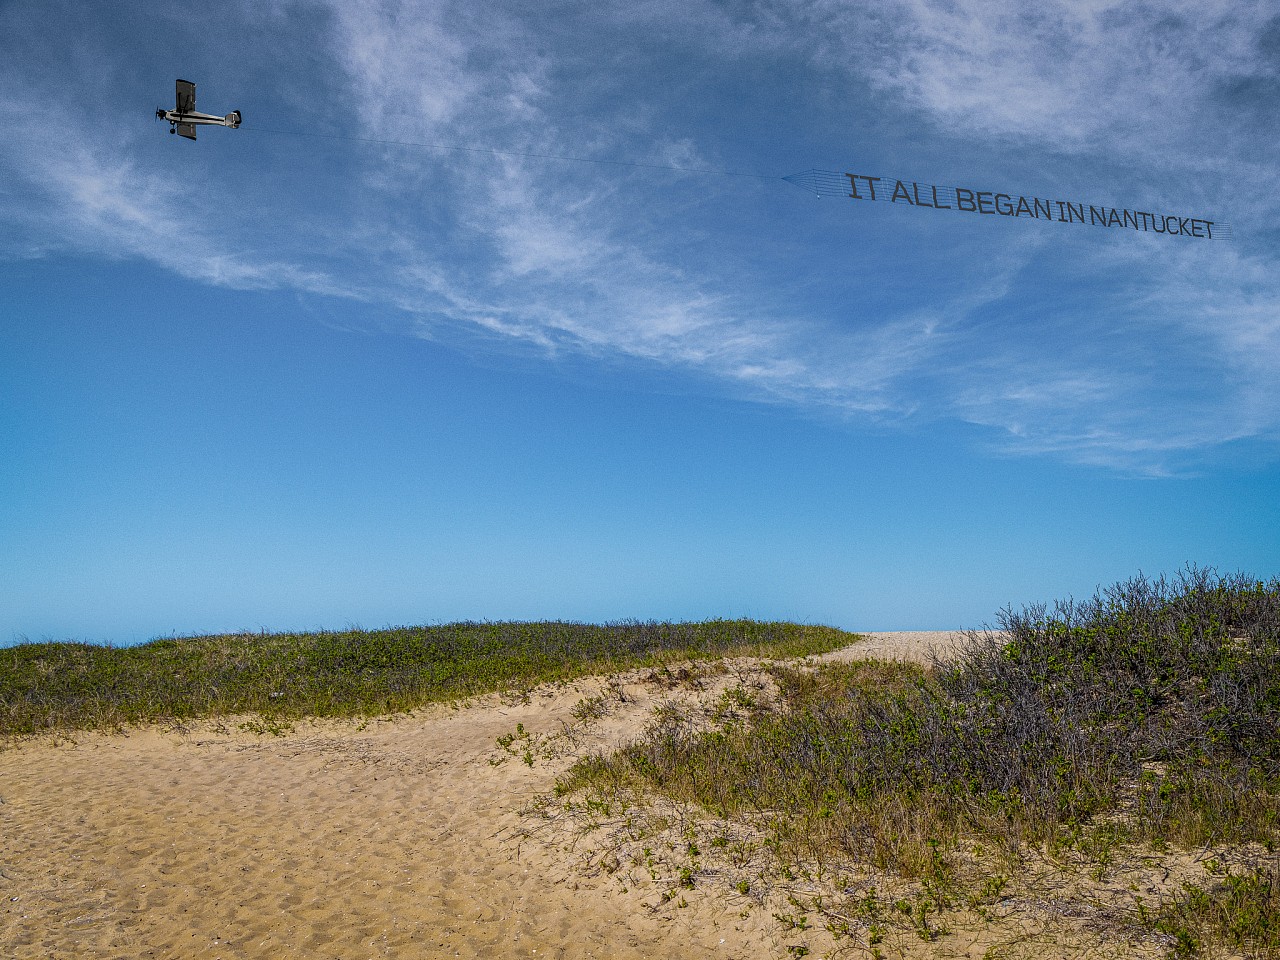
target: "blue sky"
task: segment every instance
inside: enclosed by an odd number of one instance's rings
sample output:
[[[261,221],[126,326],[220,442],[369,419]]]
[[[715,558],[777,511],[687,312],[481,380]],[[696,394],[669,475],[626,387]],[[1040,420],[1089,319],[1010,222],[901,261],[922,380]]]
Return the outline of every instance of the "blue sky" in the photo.
[[[782,618],[862,629],[945,629],[991,622],[1001,607],[1080,595],[1136,573],[1174,573],[1187,562],[1270,577],[1280,572],[1280,17],[1273,2],[765,2],[489,3],[414,2],[72,3],[0,3],[0,640],[78,639],[124,643],[193,632],[330,628],[475,619]],[[781,178],[812,168],[1154,210],[1231,223],[1233,240],[1213,241],[815,197]],[[202,128],[196,144],[170,135],[153,111],[172,106],[175,77],[196,81],[200,110],[244,113],[241,129]]]

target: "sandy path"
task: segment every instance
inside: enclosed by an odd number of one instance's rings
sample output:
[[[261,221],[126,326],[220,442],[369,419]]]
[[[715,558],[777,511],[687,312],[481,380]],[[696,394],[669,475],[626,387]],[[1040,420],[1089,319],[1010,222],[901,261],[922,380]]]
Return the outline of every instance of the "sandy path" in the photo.
[[[285,736],[247,734],[232,721],[179,731],[148,728],[121,735],[77,735],[72,742],[35,741],[0,753],[0,952],[16,958],[95,957],[313,958],[416,957],[780,957],[788,954],[771,918],[741,913],[712,892],[690,891],[683,909],[659,907],[653,892],[581,876],[570,869],[571,854],[547,841],[520,837],[521,808],[550,787],[572,757],[539,760],[531,767],[497,747],[495,739],[522,724],[531,733],[550,735],[562,730],[579,698],[598,692],[605,681],[593,679],[536,693],[524,704],[492,697],[461,708],[440,707],[363,727],[336,723],[302,724]],[[665,692],[630,675],[627,703],[601,725],[596,744],[635,736]],[[867,642],[836,655],[917,658],[946,634],[873,634]]]
[[[931,652],[936,652],[944,657],[956,650],[964,638],[962,632],[930,631],[902,631],[863,633],[865,641],[813,659],[842,661],[873,658],[883,660],[900,660],[927,664]]]

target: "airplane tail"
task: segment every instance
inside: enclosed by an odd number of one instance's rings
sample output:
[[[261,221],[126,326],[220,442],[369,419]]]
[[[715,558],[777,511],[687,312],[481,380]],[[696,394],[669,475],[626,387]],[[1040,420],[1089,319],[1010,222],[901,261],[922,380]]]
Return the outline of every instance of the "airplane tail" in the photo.
[[[228,127],[235,128],[239,127],[241,123],[241,113],[237,110],[227,115],[224,119],[224,125]]]

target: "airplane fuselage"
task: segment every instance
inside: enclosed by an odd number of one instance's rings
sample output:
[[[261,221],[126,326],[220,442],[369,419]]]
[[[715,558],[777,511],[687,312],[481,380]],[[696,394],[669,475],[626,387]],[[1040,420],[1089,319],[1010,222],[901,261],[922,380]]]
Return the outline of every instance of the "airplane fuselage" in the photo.
[[[239,126],[241,121],[240,112],[236,111],[223,117],[196,112],[181,112],[174,110],[167,111],[160,108],[157,112],[157,117],[168,121],[173,124],[190,124],[221,125],[234,128]]]

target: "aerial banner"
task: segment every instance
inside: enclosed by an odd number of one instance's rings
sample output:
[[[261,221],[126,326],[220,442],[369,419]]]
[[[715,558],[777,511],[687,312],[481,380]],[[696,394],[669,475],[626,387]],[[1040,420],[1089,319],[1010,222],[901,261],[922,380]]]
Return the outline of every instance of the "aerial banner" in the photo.
[[[1058,199],[1049,199],[961,186],[943,186],[896,178],[817,170],[809,170],[783,179],[823,197],[840,196],[858,200],[898,203],[956,213],[1001,216],[1133,230],[1137,232],[1200,239],[1219,240],[1232,238],[1230,225],[1219,221],[1168,213],[1163,211],[1151,212]]]

